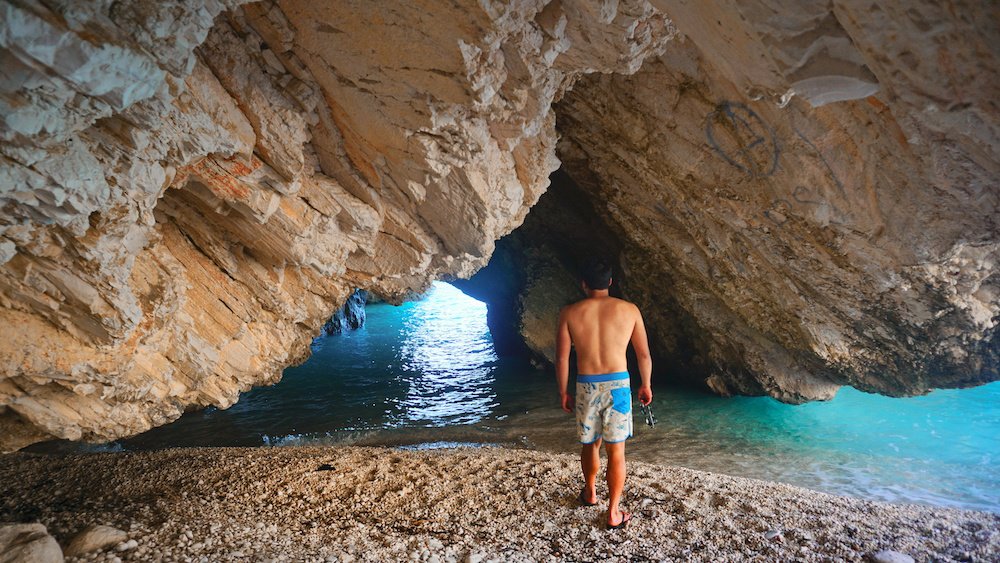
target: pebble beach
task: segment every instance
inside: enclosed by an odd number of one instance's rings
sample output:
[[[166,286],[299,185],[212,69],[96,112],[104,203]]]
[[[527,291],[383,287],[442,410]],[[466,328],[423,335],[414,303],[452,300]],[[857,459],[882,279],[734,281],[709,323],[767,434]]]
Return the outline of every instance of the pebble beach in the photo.
[[[122,532],[116,543],[71,557],[67,561],[814,561],[866,561],[901,555],[920,561],[995,561],[1000,550],[1000,514],[888,503],[825,494],[787,485],[631,461],[622,507],[636,516],[624,530],[606,530],[604,506],[582,507],[575,501],[581,485],[578,460],[574,455],[495,447],[437,449],[288,447],[284,448],[185,448],[140,452],[51,455],[17,453],[0,456],[0,522],[41,522],[64,550],[87,526],[106,525]]]

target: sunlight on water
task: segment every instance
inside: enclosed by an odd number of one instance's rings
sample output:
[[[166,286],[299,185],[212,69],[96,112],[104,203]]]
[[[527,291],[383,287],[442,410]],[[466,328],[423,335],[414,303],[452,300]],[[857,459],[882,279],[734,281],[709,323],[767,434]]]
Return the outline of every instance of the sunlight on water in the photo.
[[[496,357],[486,322],[486,305],[469,297],[448,284],[434,284],[426,298],[413,305],[399,332],[401,346],[398,353],[401,370],[408,384],[406,396],[396,404],[401,411],[393,425],[421,424],[433,425],[477,423],[497,406],[494,390]]]
[[[286,370],[280,384],[245,392],[237,404],[226,410],[210,409],[186,414],[175,423],[108,445],[40,445],[36,451],[127,450],[176,446],[382,445],[422,447],[453,447],[459,444],[503,444],[564,452],[578,452],[572,416],[559,410],[553,375],[531,368],[525,360],[496,357],[485,320],[486,307],[447,284],[435,283],[424,299],[395,306],[380,304],[368,306],[366,327],[339,335],[317,338],[308,362]],[[965,390],[939,390],[922,397],[894,399],[843,388],[832,401],[794,406],[763,397],[722,398],[654,383],[654,411],[660,423],[649,429],[636,417],[636,436],[628,445],[630,459],[790,483],[817,490],[896,502],[915,502],[1000,512],[1000,382]]]

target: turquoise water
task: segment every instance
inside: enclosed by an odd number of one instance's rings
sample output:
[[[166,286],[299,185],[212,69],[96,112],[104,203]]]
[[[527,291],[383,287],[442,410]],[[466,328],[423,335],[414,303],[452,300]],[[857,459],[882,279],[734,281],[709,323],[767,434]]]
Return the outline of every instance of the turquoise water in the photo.
[[[485,321],[485,306],[449,285],[436,283],[425,299],[396,307],[384,304],[367,306],[367,325],[357,331],[316,339],[309,362],[287,370],[277,386],[251,389],[229,410],[210,409],[186,414],[177,422],[108,446],[125,450],[176,446],[337,444],[398,445],[446,447],[464,443],[509,444],[552,451],[576,452],[573,418],[559,409],[553,377],[521,361],[496,357]],[[652,429],[636,417],[636,435],[627,448],[632,459],[783,482],[827,492],[895,502],[913,502],[1000,512],[1000,382],[972,389],[936,391],[920,398],[894,399],[843,388],[832,401],[793,406],[767,398],[723,398],[654,384],[654,412],[660,422]]]

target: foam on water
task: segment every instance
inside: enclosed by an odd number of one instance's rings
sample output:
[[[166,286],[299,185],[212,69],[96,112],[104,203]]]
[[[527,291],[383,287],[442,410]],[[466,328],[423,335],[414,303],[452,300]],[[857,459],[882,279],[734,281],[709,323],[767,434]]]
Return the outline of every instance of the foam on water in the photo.
[[[315,340],[312,358],[303,365],[286,370],[281,384],[249,391],[231,409],[188,413],[175,423],[105,447],[125,450],[178,446],[368,445],[422,447],[480,444],[504,444],[564,452],[578,452],[572,416],[560,411],[552,375],[532,368],[523,360],[496,357],[485,321],[485,305],[440,282],[423,299],[396,307],[385,304],[369,305],[365,328]],[[783,482],[834,493],[895,502],[913,502],[1000,512],[1000,439],[1000,382],[968,390],[939,390],[922,397],[894,399],[843,388],[832,401],[793,406],[767,398],[722,398],[662,385],[654,386],[657,427],[646,428],[640,415],[636,416],[636,436],[627,446],[632,459]],[[67,449],[49,444],[36,449]]]

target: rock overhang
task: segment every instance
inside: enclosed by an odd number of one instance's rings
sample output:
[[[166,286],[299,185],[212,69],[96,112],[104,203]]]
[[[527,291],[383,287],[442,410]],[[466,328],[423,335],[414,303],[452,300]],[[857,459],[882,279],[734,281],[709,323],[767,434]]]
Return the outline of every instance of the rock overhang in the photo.
[[[789,401],[825,398],[839,383],[896,395],[977,383],[997,378],[997,114],[987,94],[996,88],[996,30],[927,2],[869,7],[846,1],[818,7],[771,2],[739,7],[719,2],[678,5],[663,2],[476,4],[462,10],[432,2],[389,4],[278,2],[188,2],[174,10],[153,2],[88,6],[64,14],[37,3],[5,3],[3,54],[10,69],[0,148],[6,185],[0,229],[0,317],[16,329],[0,354],[0,424],[7,449],[49,437],[104,440],[144,431],[198,405],[230,406],[242,389],[279,379],[282,368],[307,356],[309,340],[356,287],[396,301],[441,276],[468,277],[488,262],[496,241],[520,225],[560,163],[593,213],[621,267],[623,288],[649,313],[664,358],[680,358],[718,393],[768,394]],[[563,298],[543,284],[522,296],[531,334],[543,335],[551,302]],[[513,258],[529,270],[547,251],[567,262],[564,250],[548,248]],[[130,90],[118,78],[146,69]],[[542,227],[533,245],[559,231]],[[73,56],[59,56],[56,45],[70,45]],[[551,267],[542,277],[567,277]]]

